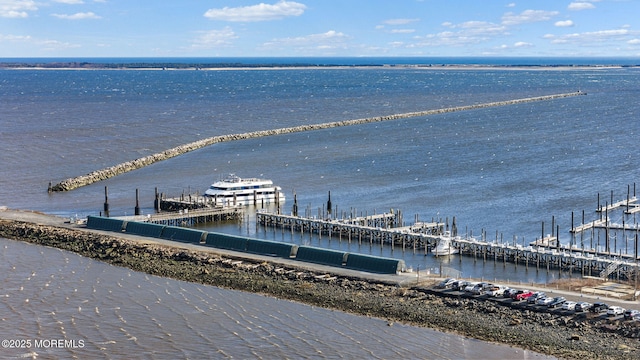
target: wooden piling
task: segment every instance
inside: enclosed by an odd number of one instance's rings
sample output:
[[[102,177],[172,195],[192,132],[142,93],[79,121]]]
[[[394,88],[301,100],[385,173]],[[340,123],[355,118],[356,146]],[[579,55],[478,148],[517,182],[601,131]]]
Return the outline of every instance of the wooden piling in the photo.
[[[103,210],[104,210],[104,215],[105,217],[109,217],[109,211],[108,194],[108,188],[109,187],[105,186],[105,198]]]

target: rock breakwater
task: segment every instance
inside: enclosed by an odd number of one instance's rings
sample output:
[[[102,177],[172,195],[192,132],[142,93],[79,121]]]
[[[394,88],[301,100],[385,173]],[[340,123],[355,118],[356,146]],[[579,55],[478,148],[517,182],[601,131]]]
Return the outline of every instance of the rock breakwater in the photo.
[[[244,133],[215,136],[179,146],[154,154],[92,172],[88,174],[68,179],[49,187],[49,191],[57,192],[68,191],[113,177],[165,160],[218,143],[277,135],[356,125],[377,122],[424,116],[501,106],[540,101],[544,101],[581,95],[586,95],[586,93],[579,91],[575,92],[494,102],[454,107],[382,116],[350,120],[307,125],[250,132]]]
[[[340,310],[360,315],[380,317],[388,320],[390,325],[399,322],[453,332],[481,340],[504,343],[567,359],[636,359],[640,357],[640,328],[631,324],[591,319],[585,313],[584,318],[528,311],[499,305],[493,302],[462,298],[438,296],[429,286],[403,287],[393,284],[285,266],[279,264],[221,255],[205,251],[191,251],[180,248],[127,239],[95,232],[9,220],[0,220],[0,237],[15,239],[76,252],[84,256],[155,275],[238,290],[254,292],[326,308]]]

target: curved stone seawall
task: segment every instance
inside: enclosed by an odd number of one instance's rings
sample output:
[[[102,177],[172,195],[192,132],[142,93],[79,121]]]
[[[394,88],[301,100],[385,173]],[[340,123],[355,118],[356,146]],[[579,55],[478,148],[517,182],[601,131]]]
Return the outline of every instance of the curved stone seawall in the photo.
[[[320,307],[387,319],[391,327],[394,321],[446,331],[477,339],[511,345],[566,359],[640,359],[640,327],[618,321],[611,323],[575,316],[536,312],[503,306],[490,301],[443,296],[429,287],[404,287],[394,283],[337,274],[328,275],[322,270],[312,270],[247,258],[241,258],[204,251],[191,251],[177,246],[168,246],[71,228],[0,219],[0,237],[68,250],[84,256],[149,274],[243,291],[254,292]]]
[[[544,101],[581,95],[586,95],[586,93],[579,91],[575,92],[519,99],[438,109],[366,118],[325,123],[304,125],[299,126],[234,134],[215,136],[169,149],[164,151],[110,167],[92,172],[85,175],[67,179],[49,188],[49,191],[68,191],[97,182],[165,160],[217,143],[254,138],[332,128],[377,122],[424,116],[492,107],[511,105],[530,102]]]

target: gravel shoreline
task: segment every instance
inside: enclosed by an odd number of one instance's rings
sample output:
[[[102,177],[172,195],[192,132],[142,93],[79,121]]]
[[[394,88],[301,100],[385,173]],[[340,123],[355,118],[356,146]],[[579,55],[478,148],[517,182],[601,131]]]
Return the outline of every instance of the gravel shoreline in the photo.
[[[145,243],[100,233],[20,221],[0,219],[0,237],[68,250],[87,257],[150,274],[231,289],[258,293],[320,307],[387,319],[390,327],[395,322],[427,327],[442,331],[455,333],[481,340],[506,344],[565,359],[640,359],[640,324],[599,318],[584,314],[566,316],[507,307],[490,301],[440,296],[428,286],[403,287],[386,282],[321,272],[257,260],[253,261],[202,251],[192,251],[159,244]]]

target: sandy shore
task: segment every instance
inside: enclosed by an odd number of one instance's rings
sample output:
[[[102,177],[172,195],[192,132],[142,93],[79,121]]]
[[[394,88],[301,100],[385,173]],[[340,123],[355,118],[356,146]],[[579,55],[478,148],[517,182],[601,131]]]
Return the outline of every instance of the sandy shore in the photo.
[[[395,321],[450,332],[482,340],[507,344],[566,359],[640,359],[640,322],[612,320],[587,314],[563,315],[545,312],[538,312],[494,302],[448,295],[433,289],[434,280],[417,284],[400,276],[382,276],[353,272],[334,271],[330,268],[311,265],[302,267],[292,263],[268,261],[266,257],[256,257],[238,253],[225,252],[177,243],[155,241],[151,239],[89,230],[73,224],[64,223],[64,219],[36,213],[0,209],[0,237],[24,241],[63,249],[112,264],[155,275],[238,290],[259,293],[321,307],[340,310],[360,315],[385,318],[391,327]]]

